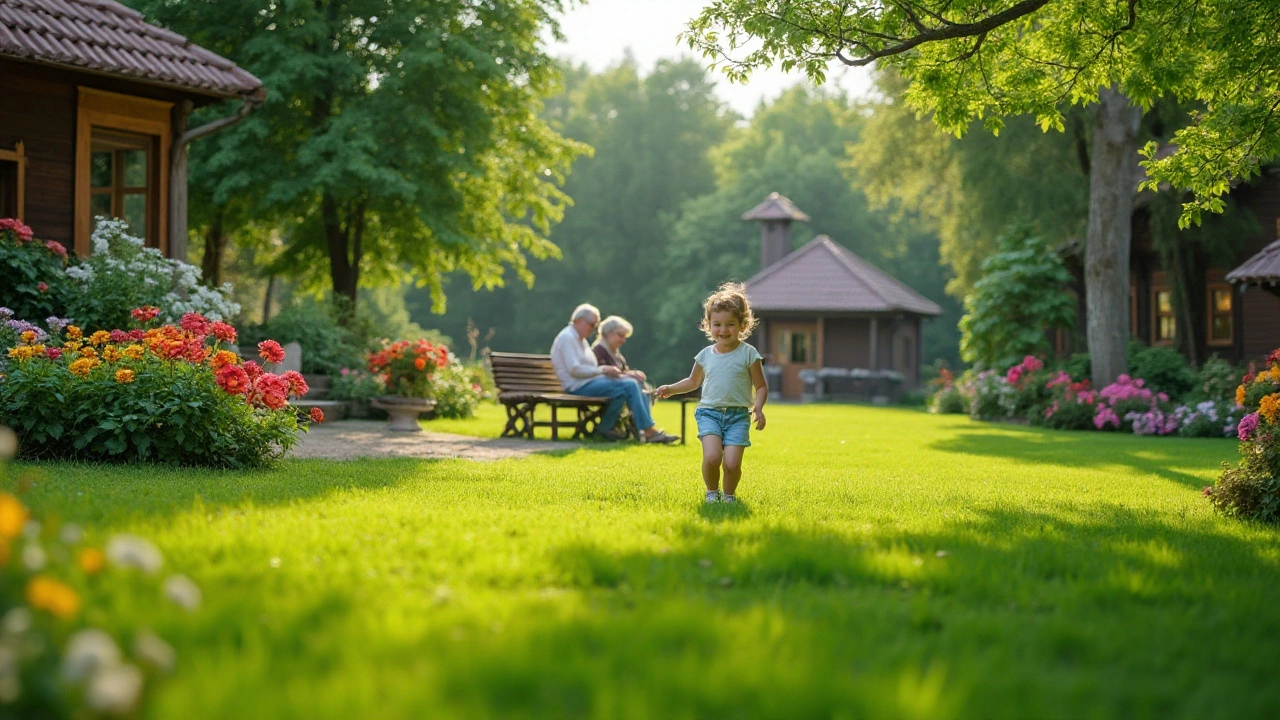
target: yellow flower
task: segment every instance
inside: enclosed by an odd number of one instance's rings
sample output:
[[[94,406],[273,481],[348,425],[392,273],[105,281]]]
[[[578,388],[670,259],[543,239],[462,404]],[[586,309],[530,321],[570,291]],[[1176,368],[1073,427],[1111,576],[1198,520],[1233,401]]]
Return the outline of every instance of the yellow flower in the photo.
[[[92,369],[100,363],[95,359],[83,357],[72,362],[69,367],[70,372],[81,377],[86,377]]]
[[[210,365],[213,370],[219,370],[229,365],[237,364],[239,358],[235,353],[225,350],[220,350],[215,353],[210,361]]]
[[[1273,393],[1266,396],[1261,399],[1258,412],[1263,417],[1270,423],[1274,423],[1278,414],[1280,414],[1280,393]]]
[[[80,340],[82,337],[82,331],[79,327],[72,325],[66,326],[66,335],[69,340]]]
[[[28,582],[25,593],[28,603],[35,608],[45,610],[59,618],[68,618],[76,614],[80,605],[80,599],[73,589],[64,583],[44,575],[34,577]]]
[[[135,344],[124,347],[123,355],[126,359],[133,360],[140,360],[144,355],[146,349],[142,345]]]
[[[126,368],[123,368],[116,371],[114,378],[118,383],[125,384],[133,382],[135,377],[134,371]]]
[[[30,346],[18,346],[8,350],[8,358],[16,360],[22,360],[29,359],[33,354]]]
[[[20,337],[21,341],[27,344],[30,344],[34,342],[36,335],[34,331],[28,330],[21,333]]]
[[[0,493],[0,539],[13,539],[20,535],[28,518],[28,513],[24,506],[14,496],[7,493]]]
[[[89,342],[94,345],[101,345],[107,343],[110,339],[110,334],[106,331],[100,330],[93,333],[89,338]]]
[[[98,356],[97,351],[92,347],[84,347],[79,352],[80,356],[84,358],[96,359]]]
[[[1237,387],[1235,395],[1236,405],[1243,406],[1245,402],[1246,392],[1244,385],[1242,384]]]
[[[82,343],[77,340],[73,340],[64,343],[63,348],[64,352],[76,352],[82,347]]]
[[[106,557],[102,551],[95,548],[84,548],[78,553],[77,558],[78,563],[84,572],[91,575],[100,572],[105,566]]]
[[[120,351],[113,345],[107,345],[102,352],[102,359],[107,362],[117,362],[121,357]]]

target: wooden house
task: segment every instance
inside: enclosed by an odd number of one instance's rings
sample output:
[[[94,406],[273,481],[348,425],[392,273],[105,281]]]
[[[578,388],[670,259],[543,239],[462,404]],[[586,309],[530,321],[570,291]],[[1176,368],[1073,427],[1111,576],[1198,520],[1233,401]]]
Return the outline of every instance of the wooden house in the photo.
[[[56,240],[82,254],[89,253],[93,216],[104,215],[125,219],[136,233],[171,257],[186,257],[187,144],[236,121],[266,100],[262,82],[230,61],[187,41],[184,37],[145,22],[141,14],[112,0],[0,0],[0,131],[0,217],[20,217],[44,239]],[[227,100],[241,100],[238,113],[190,130],[186,121],[194,108]]]
[[[825,396],[864,396],[868,399],[919,386],[922,360],[921,326],[924,319],[942,314],[938,305],[823,234],[791,252],[790,224],[795,221],[809,221],[809,217],[784,197],[775,192],[742,217],[761,224],[761,271],[746,282],[748,295],[761,324],[752,340],[766,358],[766,368],[779,368],[781,397],[794,400],[806,395],[805,378],[832,377],[829,386],[847,385],[846,392],[826,391]],[[866,393],[854,389],[866,385]],[[816,395],[823,395],[820,382]],[[878,385],[875,380],[891,380]]]

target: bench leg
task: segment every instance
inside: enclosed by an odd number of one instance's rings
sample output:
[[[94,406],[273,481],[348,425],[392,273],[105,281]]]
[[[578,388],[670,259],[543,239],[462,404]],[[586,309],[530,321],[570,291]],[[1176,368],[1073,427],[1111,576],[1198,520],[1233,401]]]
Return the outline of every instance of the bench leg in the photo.
[[[599,406],[580,406],[578,409],[578,416],[573,437],[574,440],[579,440],[589,436],[598,428],[599,422],[603,414],[605,405]]]
[[[533,438],[533,413],[536,403],[525,403],[514,403],[505,405],[508,417],[507,423],[502,433],[502,437],[521,437]]]
[[[558,432],[559,428],[558,415],[558,405],[554,404],[550,404],[551,414],[551,426],[552,440],[554,441],[558,440]]]

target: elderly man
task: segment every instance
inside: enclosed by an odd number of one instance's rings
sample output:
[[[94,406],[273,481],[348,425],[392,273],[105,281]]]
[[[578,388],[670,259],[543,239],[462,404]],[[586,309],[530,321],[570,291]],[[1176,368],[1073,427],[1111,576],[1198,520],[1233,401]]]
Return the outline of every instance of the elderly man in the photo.
[[[646,443],[671,443],[678,439],[657,429],[650,413],[648,401],[635,378],[623,376],[618,367],[599,364],[586,339],[600,323],[600,312],[591,304],[582,304],[573,311],[569,325],[557,335],[552,347],[551,354],[553,366],[566,392],[577,395],[610,398],[597,432],[600,437],[610,440],[621,440],[627,435],[615,428],[624,406],[629,408]]]

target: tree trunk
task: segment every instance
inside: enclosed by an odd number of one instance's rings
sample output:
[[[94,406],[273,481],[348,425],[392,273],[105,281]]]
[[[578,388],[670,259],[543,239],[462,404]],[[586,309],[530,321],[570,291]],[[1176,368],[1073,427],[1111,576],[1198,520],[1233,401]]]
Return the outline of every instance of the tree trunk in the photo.
[[[1086,244],[1085,275],[1087,314],[1087,335],[1094,386],[1100,388],[1110,384],[1127,369],[1126,350],[1129,335],[1130,299],[1129,265],[1137,162],[1137,133],[1142,112],[1114,87],[1102,91],[1095,116],[1090,173],[1090,204]]]
[[[222,284],[222,268],[226,239],[223,228],[223,216],[221,212],[217,212],[205,233],[204,253],[201,264],[203,278],[210,287],[216,288]]]
[[[330,274],[335,298],[345,298],[346,303],[342,304],[340,316],[346,318],[354,316],[358,294],[359,269],[363,244],[364,214],[363,205],[359,203],[344,221],[337,202],[330,193],[325,191],[322,202],[323,222],[330,263]]]

